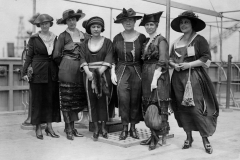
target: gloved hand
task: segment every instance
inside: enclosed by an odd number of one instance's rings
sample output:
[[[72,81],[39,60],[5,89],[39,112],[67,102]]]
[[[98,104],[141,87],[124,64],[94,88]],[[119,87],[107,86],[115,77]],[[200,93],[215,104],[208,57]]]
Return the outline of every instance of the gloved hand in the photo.
[[[117,85],[117,77],[115,73],[115,68],[114,66],[111,70],[111,80],[114,85]]]
[[[22,77],[22,79],[29,82],[29,79],[27,75],[26,75]]]
[[[151,93],[152,91],[152,90],[157,88],[157,82],[159,77],[161,76],[162,72],[157,69],[157,70],[154,71],[154,73],[151,85]]]

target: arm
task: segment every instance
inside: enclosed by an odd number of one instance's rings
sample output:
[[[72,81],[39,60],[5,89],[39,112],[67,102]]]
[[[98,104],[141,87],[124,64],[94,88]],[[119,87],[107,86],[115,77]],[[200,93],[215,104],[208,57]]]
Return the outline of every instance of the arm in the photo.
[[[57,40],[53,54],[53,59],[59,67],[59,65],[60,65],[62,57],[62,53],[65,43],[64,45],[65,41],[64,43],[65,36],[62,34],[60,34],[59,38]]]
[[[209,46],[206,40],[204,39],[206,38],[200,37],[198,41],[194,43],[196,44],[194,45],[195,49],[195,52],[198,52],[199,56],[197,54],[196,57],[198,56],[199,58],[196,60],[192,62],[187,63],[187,62],[179,64],[181,65],[181,69],[183,70],[187,69],[191,67],[203,67],[208,68],[210,66],[211,60],[211,54],[209,48]]]
[[[116,38],[114,38],[113,43],[113,54],[112,61],[111,76],[111,80],[114,85],[117,85],[117,77],[115,71],[116,65],[118,58],[116,50]]]
[[[106,42],[107,40],[106,45],[106,55],[103,62],[102,66],[99,70],[100,74],[102,74],[107,68],[111,68],[113,59],[113,45],[111,41],[112,40],[107,39]]]
[[[174,68],[176,71],[180,71],[181,68],[179,64],[174,62],[174,58],[173,60],[174,54],[174,44],[173,44],[170,50],[170,56],[169,63],[170,67]]]
[[[34,54],[34,49],[33,38],[30,38],[28,44],[28,51],[26,55],[26,60],[23,67],[23,79],[29,81],[27,75],[27,69],[32,62],[32,61]]]

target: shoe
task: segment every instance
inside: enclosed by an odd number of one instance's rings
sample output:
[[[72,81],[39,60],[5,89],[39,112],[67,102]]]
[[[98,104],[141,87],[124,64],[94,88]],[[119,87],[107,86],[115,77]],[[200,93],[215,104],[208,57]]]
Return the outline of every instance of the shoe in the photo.
[[[66,132],[67,139],[70,140],[74,140],[74,137],[72,131],[68,132]]]
[[[41,129],[41,125],[39,126],[37,124],[35,129],[36,137],[41,140],[43,140],[43,135],[42,134],[40,135],[37,134],[37,131],[39,127],[40,127]]]
[[[156,147],[157,143],[154,137],[152,136],[151,135],[151,139],[149,147],[149,151],[152,150],[154,150]]]
[[[97,141],[99,136],[99,132],[97,133],[94,132],[93,135],[93,141]]]
[[[126,139],[128,135],[128,131],[122,131],[119,137],[119,140],[125,140]]]
[[[204,147],[205,147],[205,151],[209,154],[212,154],[213,150],[212,146],[210,145],[212,144],[205,144]]]
[[[185,139],[184,144],[182,148],[183,149],[187,149],[191,147],[192,146],[193,138],[192,141],[186,140]]]
[[[55,134],[55,132],[51,133],[48,129],[47,127],[45,130],[47,137],[49,133],[51,137],[55,138],[59,138],[59,135]]]
[[[140,145],[149,145],[151,141],[151,135],[149,138],[140,142]]]
[[[79,133],[78,133],[77,129],[73,129],[73,131],[72,131],[74,136],[77,137],[83,137],[83,135]]]
[[[106,133],[102,132],[102,137],[106,139],[108,139],[108,132],[104,132]]]
[[[130,129],[129,133],[130,131],[130,136],[135,139],[139,139],[139,137],[138,133],[136,129]]]

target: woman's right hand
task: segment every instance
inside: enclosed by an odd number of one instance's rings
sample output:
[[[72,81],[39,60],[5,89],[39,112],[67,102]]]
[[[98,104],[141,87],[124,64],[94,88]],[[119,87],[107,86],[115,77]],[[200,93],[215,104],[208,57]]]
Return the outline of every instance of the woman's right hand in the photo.
[[[175,63],[174,65],[174,69],[177,71],[181,71],[180,70],[182,66],[180,66],[180,65]]]
[[[117,85],[117,77],[115,73],[112,73],[111,76],[111,80],[114,85]]]
[[[22,77],[22,79],[29,82],[29,79],[27,75],[26,75]]]
[[[93,74],[90,70],[87,74],[87,77],[89,81],[92,81],[93,79]]]

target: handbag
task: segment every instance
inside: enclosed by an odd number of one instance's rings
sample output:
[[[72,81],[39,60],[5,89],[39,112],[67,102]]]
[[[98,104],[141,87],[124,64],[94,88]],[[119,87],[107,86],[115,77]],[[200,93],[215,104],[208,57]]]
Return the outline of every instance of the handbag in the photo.
[[[147,127],[151,128],[149,129],[160,130],[162,126],[162,117],[163,116],[159,115],[159,111],[158,107],[154,104],[151,104],[149,105],[150,100],[152,93],[151,94],[149,98],[148,104],[149,106],[148,106],[144,117],[144,121]],[[157,96],[159,107],[160,105],[160,103],[158,97],[158,93],[156,90],[157,94]]]
[[[191,66],[189,69],[189,74],[187,84],[186,83],[184,94],[183,99],[181,104],[184,106],[188,107],[191,106],[195,106],[194,100],[193,98],[193,94],[192,87],[190,79],[191,75]]]

